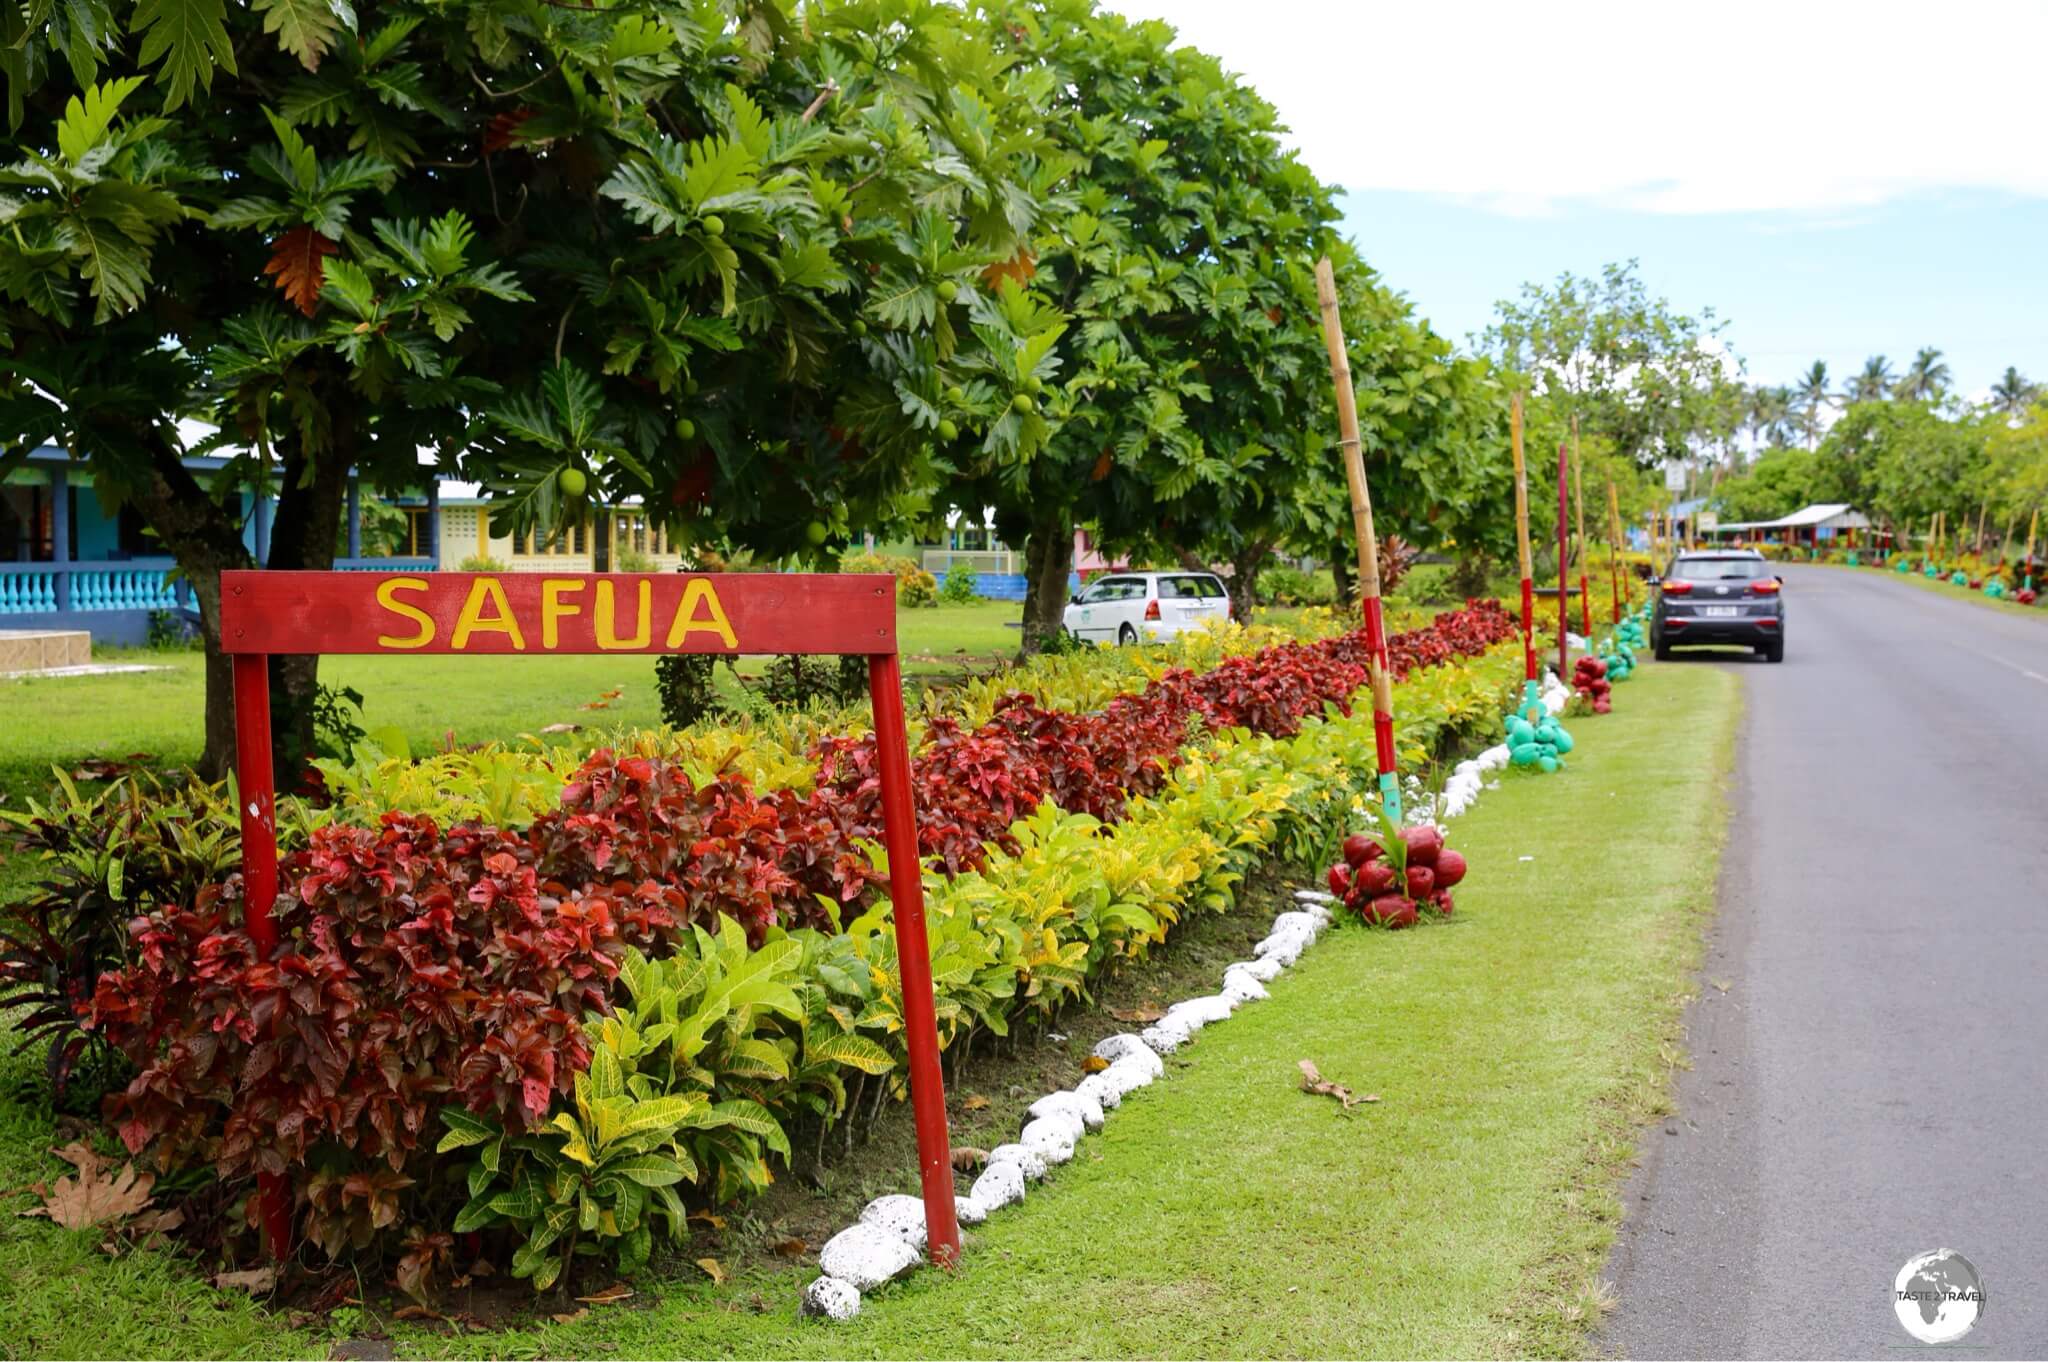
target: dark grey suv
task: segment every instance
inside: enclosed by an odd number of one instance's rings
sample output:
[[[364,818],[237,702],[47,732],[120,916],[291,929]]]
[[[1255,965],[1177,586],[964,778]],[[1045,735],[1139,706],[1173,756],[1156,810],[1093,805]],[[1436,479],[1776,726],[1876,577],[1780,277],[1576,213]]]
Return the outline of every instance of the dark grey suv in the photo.
[[[1668,659],[1676,647],[1708,645],[1748,645],[1772,664],[1783,660],[1785,614],[1781,579],[1764,558],[1753,550],[1717,550],[1679,553],[1663,577],[1651,579],[1657,594],[1651,622],[1651,641],[1657,658]]]

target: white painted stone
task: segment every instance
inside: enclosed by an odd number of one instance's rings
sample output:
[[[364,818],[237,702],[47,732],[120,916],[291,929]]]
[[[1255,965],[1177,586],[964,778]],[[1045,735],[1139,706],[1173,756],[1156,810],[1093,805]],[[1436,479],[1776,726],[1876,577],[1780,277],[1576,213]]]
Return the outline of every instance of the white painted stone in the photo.
[[[1337,901],[1334,895],[1324,891],[1309,889],[1299,889],[1294,892],[1294,896],[1297,901],[1310,904],[1329,904]]]
[[[1261,982],[1244,971],[1237,970],[1226,972],[1222,991],[1223,995],[1241,1003],[1265,1000],[1269,995]]]
[[[1116,1061],[1112,1066],[1123,1065],[1146,1074],[1149,1080],[1163,1076],[1165,1069],[1163,1061],[1156,1052],[1148,1048],[1135,1051]]]
[[[1269,982],[1278,976],[1287,967],[1285,963],[1269,954],[1250,961],[1237,962],[1227,968],[1226,973],[1236,970],[1241,970],[1252,977],[1262,982]]]
[[[889,1194],[874,1199],[863,1210],[859,1218],[860,1223],[875,1225],[896,1234],[921,1253],[927,1248],[928,1232],[924,1205],[921,1198],[903,1194]]]
[[[1086,1135],[1087,1128],[1078,1108],[1062,1104],[1053,1106],[1040,1113],[1035,1103],[1024,1124],[1024,1128],[1028,1130],[1035,1126],[1055,1127],[1064,1132],[1070,1143],[1078,1144]],[[1018,1142],[1024,1142],[1021,1133]]]
[[[956,1220],[960,1225],[969,1226],[981,1224],[987,1219],[988,1209],[970,1195],[964,1197],[955,1195],[955,1208]]]
[[[1272,931],[1276,933],[1289,930],[1299,930],[1306,933],[1311,942],[1315,939],[1320,927],[1318,919],[1311,913],[1304,911],[1282,912],[1275,918]]]
[[[1095,1100],[1105,1112],[1118,1106],[1123,1095],[1121,1090],[1105,1080],[1103,1071],[1087,1075],[1074,1088],[1075,1094]]]
[[[1164,1021],[1177,1017],[1185,1019],[1190,1031],[1199,1030],[1202,1026],[1227,1019],[1235,1009],[1236,1004],[1230,999],[1219,994],[1184,1000],[1171,1006]]]
[[[1163,1018],[1160,1022],[1148,1026],[1141,1034],[1144,1044],[1154,1056],[1172,1054],[1191,1040],[1193,1031],[1182,1018]]]
[[[1046,1175],[1047,1165],[1043,1157],[1037,1152],[1020,1143],[1013,1142],[1000,1145],[990,1151],[986,1165],[992,1167],[1001,1162],[1015,1163],[1024,1177],[1030,1181],[1038,1181]]]
[[[1125,1096],[1149,1084],[1163,1076],[1164,1066],[1156,1055],[1151,1056],[1149,1065],[1143,1057],[1133,1055],[1111,1065],[1110,1069],[1104,1072],[1104,1076],[1121,1085]]]
[[[1272,933],[1254,946],[1254,953],[1259,956],[1269,956],[1279,959],[1283,966],[1292,966],[1310,943],[1306,935],[1298,931]]]
[[[807,1316],[820,1317],[834,1321],[845,1321],[857,1315],[861,1307],[861,1292],[850,1283],[827,1274],[814,1280],[804,1288],[801,1298],[801,1313]]]
[[[1013,1161],[994,1162],[994,1158],[977,1178],[970,1189],[970,1199],[991,1212],[1023,1200],[1026,1193],[1026,1177],[1019,1164]]]
[[[841,1231],[826,1243],[820,1254],[820,1266],[828,1276],[838,1278],[863,1291],[871,1290],[911,1271],[922,1260],[922,1254],[901,1236],[876,1224],[858,1223]]]
[[[1085,1132],[1100,1129],[1105,1121],[1099,1100],[1081,1097],[1078,1090],[1056,1092],[1038,1100],[1028,1110],[1031,1117],[1039,1117],[1070,1110],[1079,1120]]]
[[[1130,1053],[1146,1049],[1146,1043],[1140,1036],[1127,1033],[1117,1033],[1104,1038],[1095,1045],[1093,1052],[1096,1056],[1112,1063]]]
[[[1508,765],[1511,759],[1511,752],[1504,742],[1484,750],[1476,759],[1482,771],[1498,770]]]
[[[1041,1118],[1027,1123],[1018,1142],[1040,1154],[1047,1164],[1055,1166],[1066,1163],[1073,1158],[1076,1141],[1073,1134],[1075,1127],[1055,1118]]]

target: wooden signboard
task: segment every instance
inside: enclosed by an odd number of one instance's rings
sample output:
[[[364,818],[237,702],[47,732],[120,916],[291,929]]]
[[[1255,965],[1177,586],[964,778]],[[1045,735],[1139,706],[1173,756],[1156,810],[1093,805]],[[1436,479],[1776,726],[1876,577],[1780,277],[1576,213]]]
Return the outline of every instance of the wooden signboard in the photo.
[[[888,575],[744,574],[397,573],[228,571],[222,574],[221,646],[233,659],[247,928],[259,952],[274,952],[278,936],[271,912],[278,886],[269,693],[269,657],[292,654],[850,654],[868,657],[894,921],[897,936],[920,1170],[933,1260],[950,1266],[960,1246],[936,1027],[895,624],[895,578]],[[290,1202],[281,1178],[265,1176],[261,1191],[265,1238],[280,1257],[290,1250]]]

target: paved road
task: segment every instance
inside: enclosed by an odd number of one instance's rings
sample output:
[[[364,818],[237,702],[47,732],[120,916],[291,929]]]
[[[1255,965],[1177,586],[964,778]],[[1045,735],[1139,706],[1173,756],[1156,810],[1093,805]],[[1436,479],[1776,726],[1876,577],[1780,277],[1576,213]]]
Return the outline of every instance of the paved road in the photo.
[[[1725,661],[1743,672],[1747,702],[1715,931],[1688,1026],[1694,1068],[1679,1075],[1677,1116],[1649,1132],[1610,1271],[1619,1301],[1603,1342],[1610,1354],[1643,1357],[1881,1357],[1928,1352],[1898,1325],[1889,1292],[1907,1258],[1941,1246],[1958,1250],[1980,1270],[1989,1297],[1977,1329],[1942,1354],[2048,1357],[2048,820],[2048,620],[2007,615],[1864,572],[1788,569],[1788,649],[1783,665]]]

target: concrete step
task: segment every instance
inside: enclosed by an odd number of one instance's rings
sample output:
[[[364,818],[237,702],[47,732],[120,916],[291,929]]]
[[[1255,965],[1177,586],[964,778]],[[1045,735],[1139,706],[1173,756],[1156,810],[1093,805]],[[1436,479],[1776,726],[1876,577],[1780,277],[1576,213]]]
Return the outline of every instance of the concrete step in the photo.
[[[91,637],[89,632],[81,630],[0,630],[0,672],[32,672],[88,666],[91,662]]]

